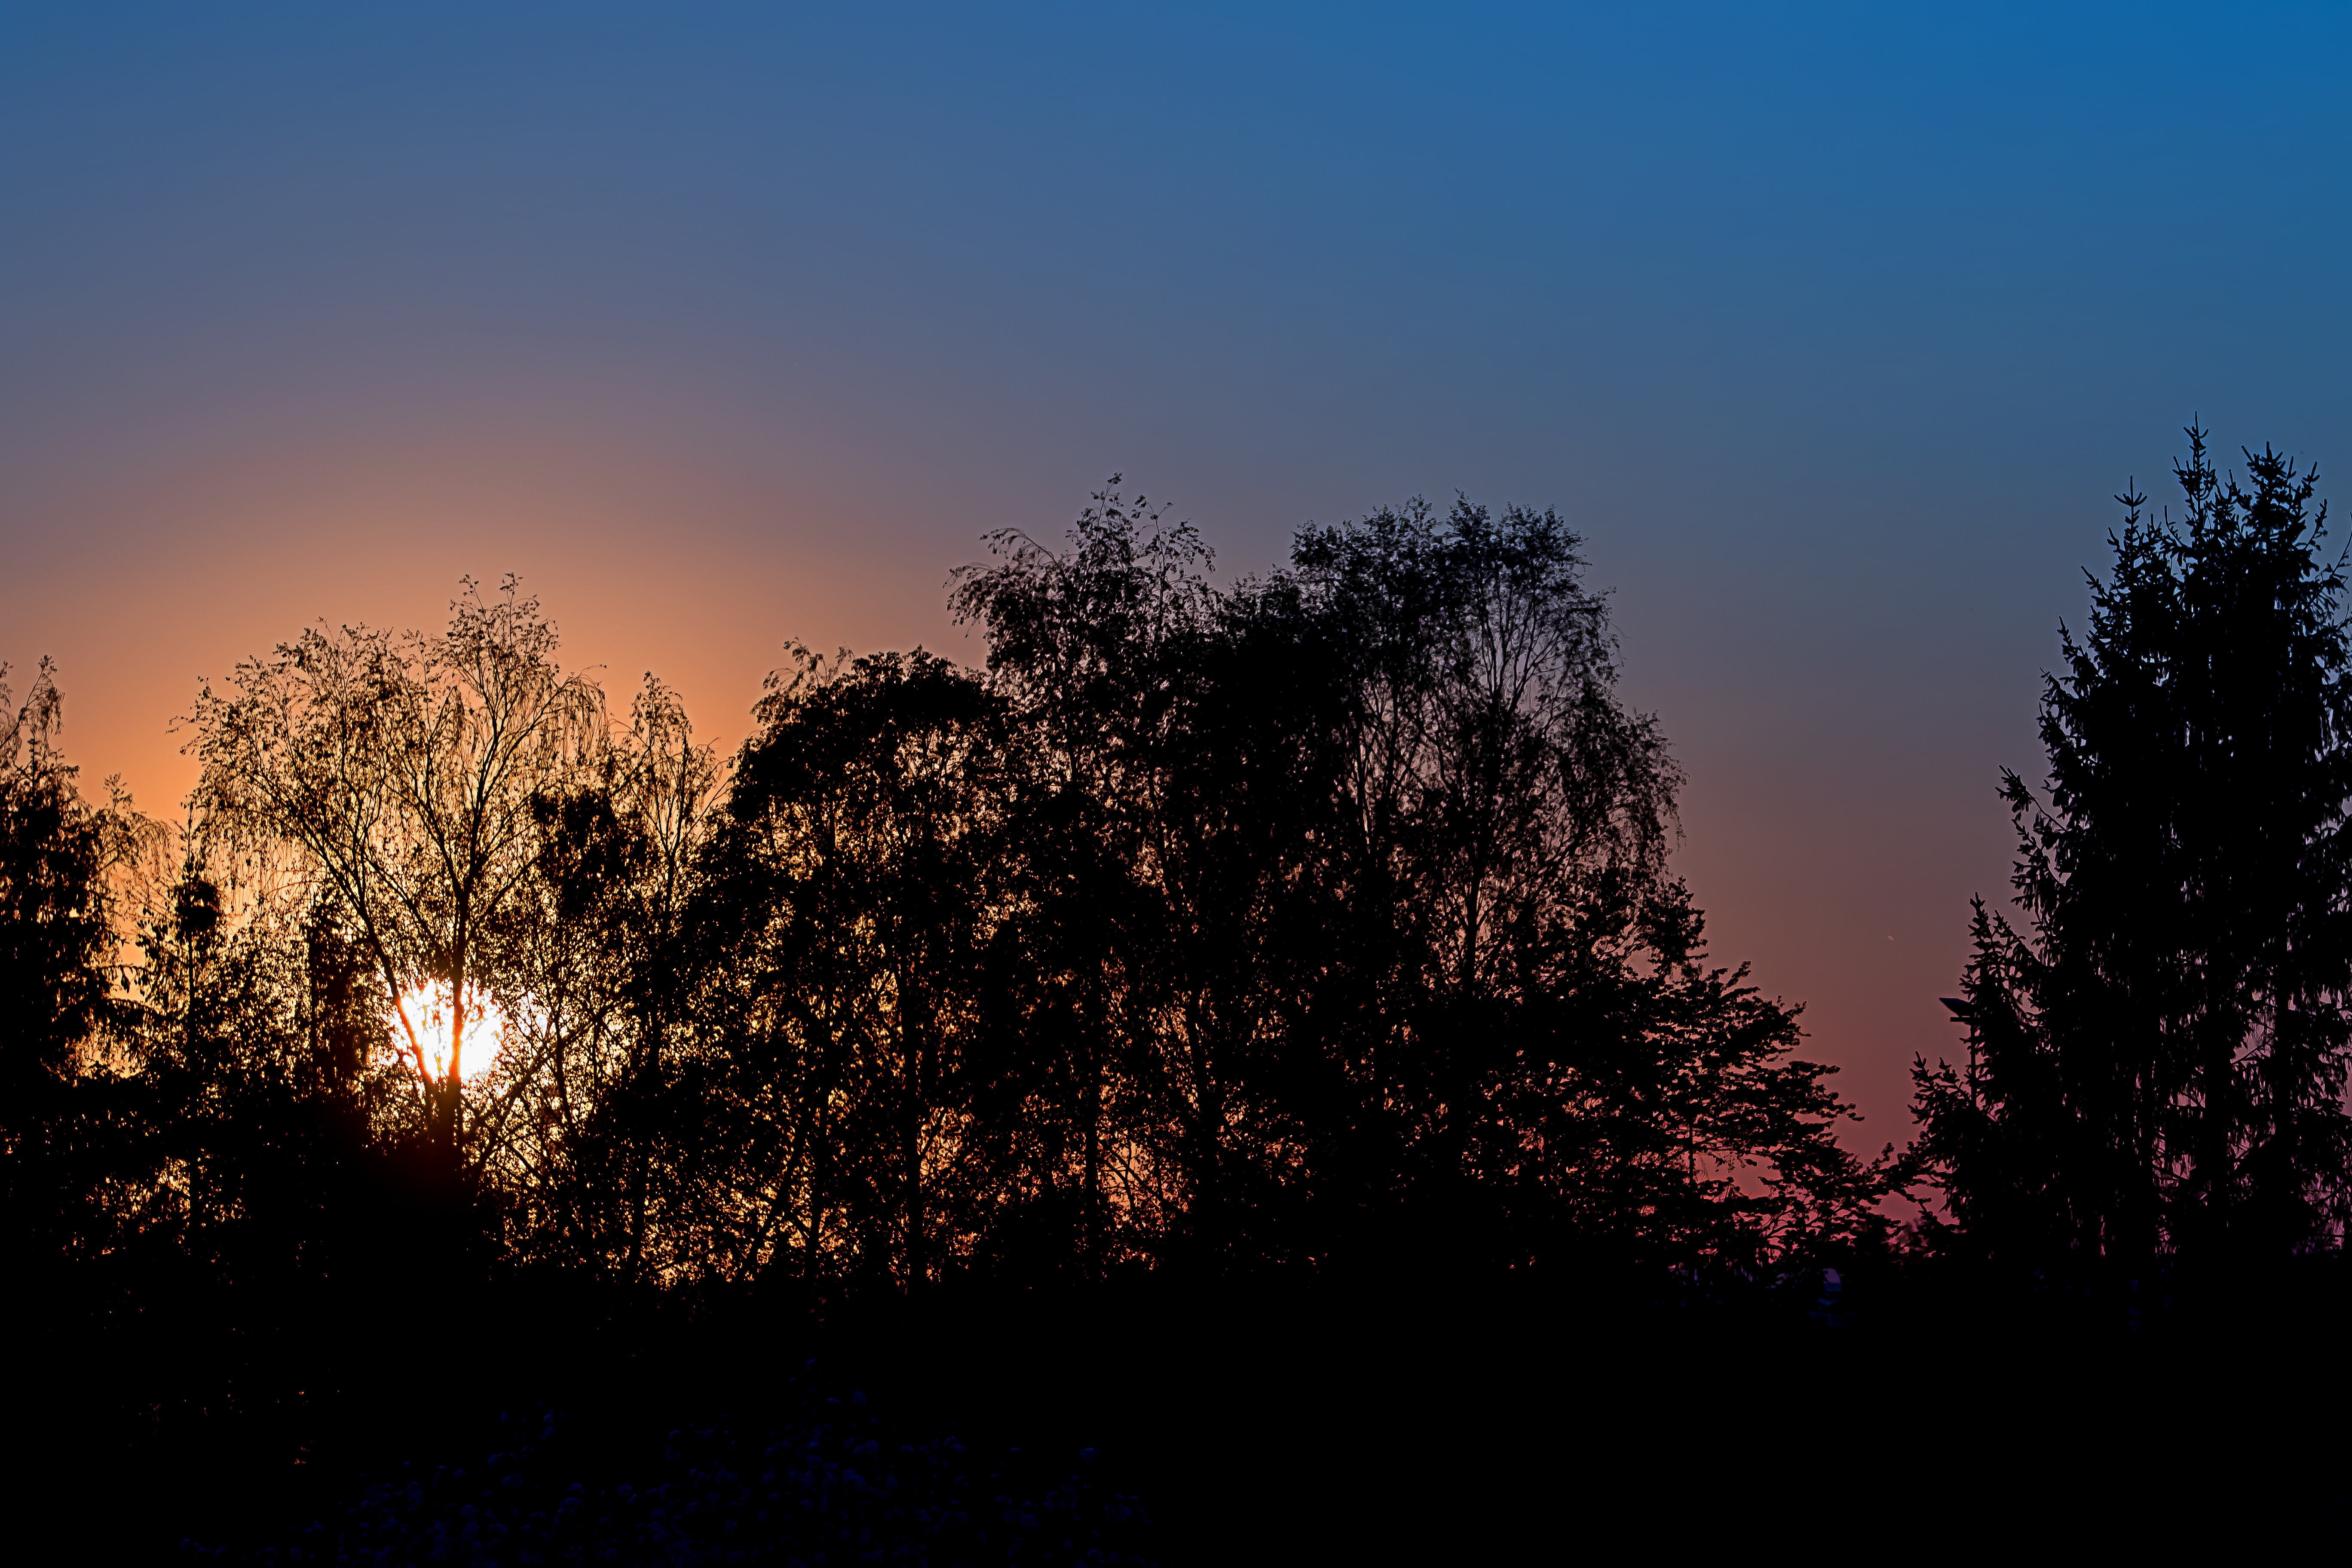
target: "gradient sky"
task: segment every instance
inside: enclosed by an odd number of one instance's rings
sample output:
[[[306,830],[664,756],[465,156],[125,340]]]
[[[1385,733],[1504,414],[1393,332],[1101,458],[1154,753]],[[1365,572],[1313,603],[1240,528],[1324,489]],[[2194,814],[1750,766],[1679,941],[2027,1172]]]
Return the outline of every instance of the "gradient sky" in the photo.
[[[60,660],[72,756],[168,811],[194,776],[166,726],[199,683],[318,619],[435,626],[460,576],[520,573],[565,629],[567,653],[625,690],[649,668],[682,688],[705,732],[733,742],[782,640],[981,653],[942,612],[945,575],[998,525],[1055,532],[1112,469],[1199,523],[1232,574],[1274,564],[1295,528],[1423,494],[1557,505],[1585,532],[1595,581],[1614,588],[1629,697],[1659,713],[1690,776],[1680,858],[1724,956],[1806,1007],[1815,1048],[1869,1116],[1858,1143],[1905,1136],[1909,1058],[1953,1048],[1936,995],[1955,989],[1969,894],[2005,892],[2011,837],[1993,791],[2001,764],[2033,773],[2036,686],[2132,478],[2156,494],[2189,418],[2330,465],[2352,462],[2347,288],[2352,9],[2331,7],[959,7],[522,5],[0,5],[0,660]]]

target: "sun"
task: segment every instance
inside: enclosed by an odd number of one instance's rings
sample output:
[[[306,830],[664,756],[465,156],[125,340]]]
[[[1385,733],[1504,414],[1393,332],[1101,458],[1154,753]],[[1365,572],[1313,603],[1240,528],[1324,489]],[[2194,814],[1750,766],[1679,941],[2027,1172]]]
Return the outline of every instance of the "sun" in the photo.
[[[439,1080],[446,1078],[450,1046],[450,989],[444,982],[426,982],[413,985],[398,995],[390,1020],[395,1043],[413,1072],[417,1063],[410,1041],[422,1049],[430,1078]],[[467,1017],[460,1042],[458,1067],[461,1081],[469,1085],[480,1081],[493,1068],[509,1026],[505,1013],[479,991],[467,993]]]

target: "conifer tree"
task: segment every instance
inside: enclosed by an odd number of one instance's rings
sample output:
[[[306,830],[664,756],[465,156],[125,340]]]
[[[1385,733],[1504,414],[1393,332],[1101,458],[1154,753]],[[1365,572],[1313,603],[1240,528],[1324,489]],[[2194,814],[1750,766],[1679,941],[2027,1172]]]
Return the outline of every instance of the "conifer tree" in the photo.
[[[2150,518],[2143,496],[2127,492],[2109,578],[2093,581],[2090,623],[2080,639],[2062,629],[2063,672],[2047,678],[2040,719],[2049,773],[2042,793],[2008,773],[2002,789],[2021,835],[2015,889],[2027,930],[1980,910],[1959,1015],[1971,1029],[1969,1068],[1917,1068],[1924,1166],[1940,1181],[1973,1252],[2083,1279],[2142,1280],[2167,1256],[2203,1277],[2323,1244],[2342,1234],[2352,1132],[2344,1104],[2352,958],[2345,804],[2352,795],[2352,700],[2340,567],[2322,555],[2326,506],[2313,506],[2317,475],[2269,448],[2246,452],[2246,483],[2214,469],[2202,429],[2190,428],[2189,458],[2175,466],[2185,513]]]

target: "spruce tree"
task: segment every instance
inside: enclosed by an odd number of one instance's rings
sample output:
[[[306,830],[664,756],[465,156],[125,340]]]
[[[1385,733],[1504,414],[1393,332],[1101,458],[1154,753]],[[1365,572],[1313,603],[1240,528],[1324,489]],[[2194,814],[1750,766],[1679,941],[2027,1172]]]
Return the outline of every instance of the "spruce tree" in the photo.
[[[2189,458],[2175,467],[2185,510],[2152,518],[2137,492],[2116,498],[2127,510],[2081,639],[2062,627],[2063,672],[2047,677],[2040,720],[2049,773],[2040,794],[2008,772],[2002,788],[2021,837],[2014,890],[2027,930],[1979,910],[1975,953],[1956,1013],[1971,1027],[1969,1068],[1918,1068],[1922,1160],[1941,1184],[1971,1251],[2084,1282],[2147,1280],[2163,1258],[2204,1280],[2336,1241],[2352,1194],[2344,1095],[2352,953],[2345,804],[2352,795],[2352,700],[2340,565],[2323,557],[2326,508],[2313,505],[2317,475],[2269,448],[2245,452],[2246,483],[2214,469],[2202,429],[2190,428]]]

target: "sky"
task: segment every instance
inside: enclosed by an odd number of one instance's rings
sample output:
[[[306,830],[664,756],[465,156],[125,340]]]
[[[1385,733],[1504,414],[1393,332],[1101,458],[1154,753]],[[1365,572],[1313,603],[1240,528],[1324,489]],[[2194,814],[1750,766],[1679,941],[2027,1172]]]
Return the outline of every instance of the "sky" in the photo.
[[[1858,1147],[1906,1137],[1909,1062],[1958,1047],[1937,997],[1956,991],[1971,894],[2006,894],[2013,836],[1994,792],[2004,765],[2038,777],[2037,691],[2131,482],[2161,498],[2192,417],[2229,453],[2267,441],[2323,468],[2351,462],[2352,12],[2339,6],[1057,6],[79,4],[0,4],[0,652],[20,697],[39,657],[58,660],[70,756],[169,816],[194,778],[170,726],[201,685],[318,621],[436,626],[461,579],[518,574],[565,631],[565,655],[625,693],[651,669],[683,691],[703,733],[731,745],[784,642],[983,655],[944,610],[947,575],[1005,525],[1053,537],[1111,473],[1200,525],[1228,577],[1277,565],[1295,530],[1420,496],[1559,507],[1612,597],[1627,699],[1658,716],[1687,774],[1677,867],[1709,915],[1715,954],[1805,1009],[1810,1048],[1865,1113]]]

